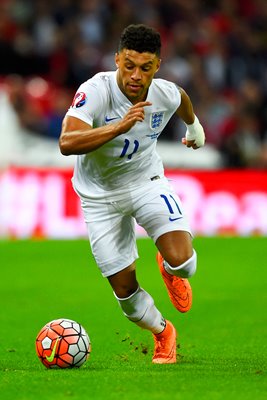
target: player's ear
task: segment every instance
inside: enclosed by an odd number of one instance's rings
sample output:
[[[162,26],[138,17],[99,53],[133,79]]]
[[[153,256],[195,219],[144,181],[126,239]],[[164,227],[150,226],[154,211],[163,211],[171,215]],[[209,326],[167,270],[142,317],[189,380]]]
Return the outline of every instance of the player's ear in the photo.
[[[160,68],[161,63],[161,59],[158,58],[157,60],[156,71],[157,73]]]
[[[119,66],[119,53],[116,53],[115,56],[115,62],[117,69]]]

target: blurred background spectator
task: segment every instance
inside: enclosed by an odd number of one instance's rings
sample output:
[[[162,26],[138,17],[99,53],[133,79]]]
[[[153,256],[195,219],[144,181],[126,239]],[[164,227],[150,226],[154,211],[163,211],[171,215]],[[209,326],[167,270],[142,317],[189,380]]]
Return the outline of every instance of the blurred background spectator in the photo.
[[[157,76],[169,79],[184,87],[192,98],[196,112],[206,129],[208,148],[207,157],[217,154],[210,166],[242,168],[267,168],[267,0],[123,0],[4,0],[0,1],[0,91],[5,94],[19,121],[19,125],[25,134],[56,142],[60,133],[62,119],[78,86],[99,71],[115,69],[114,56],[121,30],[130,23],[143,23],[153,26],[161,32],[163,45],[162,54],[163,64]],[[172,119],[159,142],[178,143],[184,134],[185,128],[177,119]],[[9,134],[0,127],[1,148]]]

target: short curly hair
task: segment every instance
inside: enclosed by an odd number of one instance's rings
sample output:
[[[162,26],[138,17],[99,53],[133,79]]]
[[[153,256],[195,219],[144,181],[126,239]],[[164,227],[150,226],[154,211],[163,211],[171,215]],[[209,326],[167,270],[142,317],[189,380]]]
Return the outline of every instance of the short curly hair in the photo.
[[[161,49],[161,38],[159,33],[154,28],[147,26],[143,24],[131,24],[124,29],[121,35],[118,48],[119,52],[124,49],[134,50],[140,53],[147,52],[154,54],[156,54],[159,58]]]

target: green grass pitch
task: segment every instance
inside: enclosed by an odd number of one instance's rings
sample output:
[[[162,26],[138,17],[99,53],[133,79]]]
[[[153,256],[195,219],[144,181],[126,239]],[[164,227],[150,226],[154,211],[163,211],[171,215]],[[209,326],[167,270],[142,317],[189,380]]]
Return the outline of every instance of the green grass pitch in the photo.
[[[152,399],[211,400],[222,399],[259,400],[267,398],[266,360],[267,354],[267,298],[266,294],[267,260],[267,238],[260,237],[246,238],[197,238],[193,241],[198,254],[198,271],[191,281],[194,296],[192,310],[184,315],[177,312],[170,302],[155,261],[156,249],[150,239],[138,239],[140,258],[137,262],[137,275],[140,283],[154,298],[156,304],[166,318],[173,322],[179,332],[179,344],[177,348],[179,362],[174,365],[153,365],[151,361],[153,346],[152,335],[129,322],[122,314],[106,279],[102,278],[93,260],[86,240],[70,241],[0,241],[1,276],[0,281],[1,296],[0,319],[1,323],[0,348],[0,396],[6,400],[78,399],[147,400]],[[79,369],[65,370],[47,370],[40,362],[35,353],[35,337],[45,323],[61,317],[77,320],[86,328],[92,343],[92,352],[88,362]]]

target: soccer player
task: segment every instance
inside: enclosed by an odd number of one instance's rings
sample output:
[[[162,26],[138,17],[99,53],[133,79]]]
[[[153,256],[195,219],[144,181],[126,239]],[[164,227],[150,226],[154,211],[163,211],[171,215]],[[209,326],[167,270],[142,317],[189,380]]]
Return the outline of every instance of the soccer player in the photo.
[[[154,78],[161,65],[160,53],[161,45],[160,34],[151,27],[140,24],[127,26],[121,34],[118,50],[115,56],[116,71],[99,72],[80,86],[63,121],[59,145],[63,155],[77,155],[73,179],[73,186],[80,198],[93,255],[104,277],[107,277],[116,298],[125,316],[139,326],[152,332],[154,339],[154,348],[153,363],[163,364],[176,362],[176,330],[172,323],[164,318],[156,306],[152,297],[139,284],[136,277],[135,261],[138,257],[135,233],[135,221],[146,230],[158,249],[157,262],[173,305],[179,312],[188,312],[192,303],[192,291],[188,280],[196,271],[197,256],[192,244],[192,234],[180,200],[164,175],[163,164],[156,150],[157,139],[174,113],[186,123],[186,134],[182,141],[188,147],[196,149],[204,145],[205,139],[204,131],[197,117],[194,113],[190,98],[183,89],[168,81]]]

